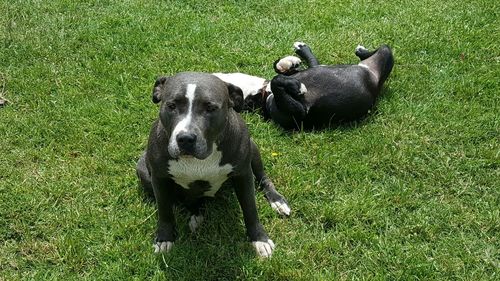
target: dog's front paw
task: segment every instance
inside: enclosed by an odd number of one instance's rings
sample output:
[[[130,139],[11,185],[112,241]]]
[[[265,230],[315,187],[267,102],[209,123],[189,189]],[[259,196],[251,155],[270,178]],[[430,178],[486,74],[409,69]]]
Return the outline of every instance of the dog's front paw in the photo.
[[[201,224],[203,222],[204,218],[202,215],[193,215],[190,217],[189,226],[189,227],[192,233],[194,233],[198,228]]]
[[[162,242],[156,242],[154,245],[153,243],[154,253],[166,253],[170,251],[172,249],[174,242],[170,241],[164,241]]]
[[[276,63],[275,67],[277,72],[283,74],[285,74],[297,69],[300,66],[301,62],[300,58],[293,56],[288,56],[281,59]]]
[[[273,251],[275,247],[275,246],[272,240],[268,239],[267,241],[253,241],[252,244],[254,247],[257,253],[260,257],[267,258],[271,257]]]
[[[289,216],[291,212],[291,208],[290,208],[285,200],[277,200],[279,201],[271,202],[270,203],[270,204],[273,210],[275,210],[278,214],[286,216]]]

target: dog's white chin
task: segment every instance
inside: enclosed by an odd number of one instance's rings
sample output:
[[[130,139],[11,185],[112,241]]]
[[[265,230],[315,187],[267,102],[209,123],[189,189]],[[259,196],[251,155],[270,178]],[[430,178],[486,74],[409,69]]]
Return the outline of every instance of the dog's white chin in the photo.
[[[204,149],[201,153],[198,149],[194,154],[185,154],[177,148],[171,148],[169,147],[168,151],[171,158],[176,159],[194,159],[203,160],[210,156],[212,154],[213,150],[212,148],[206,149]]]
[[[182,154],[184,155],[181,155],[177,158],[182,159],[191,159],[196,158],[192,155]]]

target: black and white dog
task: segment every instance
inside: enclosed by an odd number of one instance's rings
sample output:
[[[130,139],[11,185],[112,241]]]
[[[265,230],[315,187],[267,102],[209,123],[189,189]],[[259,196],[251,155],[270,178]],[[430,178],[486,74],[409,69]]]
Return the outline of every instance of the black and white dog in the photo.
[[[294,46],[296,54],[306,61],[310,68],[299,70],[301,60],[294,56],[288,56],[274,63],[274,69],[279,74],[269,81],[262,78],[239,73],[216,73],[214,74],[226,82],[241,88],[246,109],[261,108],[264,117],[271,119],[285,129],[302,129],[323,128],[339,122],[356,120],[366,115],[373,106],[381,90],[393,67],[394,62],[392,52],[388,45],[383,45],[373,52],[359,45],[354,53],[360,58],[361,62],[355,65],[320,65],[310,48],[305,43],[296,42]]]
[[[154,244],[155,252],[166,252],[171,248],[175,239],[175,226],[173,210],[174,203],[183,203],[192,214],[189,223],[190,228],[194,232],[203,219],[200,209],[205,197],[213,197],[225,181],[231,177],[237,198],[242,210],[248,235],[259,256],[270,257],[274,248],[274,243],[268,236],[258,219],[254,191],[254,179],[258,182],[271,206],[280,214],[289,215],[290,209],[282,195],[277,192],[272,182],[265,174],[259,151],[255,143],[251,140],[245,123],[237,112],[233,110],[234,104],[240,102],[242,94],[240,89],[224,82],[212,74],[186,72],[169,77],[159,78],[154,85],[153,94],[153,101],[160,104],[159,117],[151,128],[147,149],[137,163],[137,174],[146,194],[153,195],[156,200],[158,211],[158,221],[156,239]]]

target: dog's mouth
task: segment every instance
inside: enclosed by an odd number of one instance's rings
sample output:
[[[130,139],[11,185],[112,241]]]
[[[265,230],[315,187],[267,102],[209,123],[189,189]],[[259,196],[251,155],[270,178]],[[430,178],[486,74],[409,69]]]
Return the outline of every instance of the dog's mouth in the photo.
[[[195,158],[201,160],[202,160],[206,157],[207,153],[205,148],[201,145],[196,145],[192,147],[179,147],[179,151],[178,156],[180,158],[191,159]]]
[[[179,155],[179,158],[184,158],[189,159],[196,158],[194,154],[190,152],[187,152],[181,151]]]
[[[211,154],[212,150],[210,149],[205,149],[205,147],[198,147],[191,149],[185,149],[181,148],[177,147],[169,151],[172,158],[181,159],[187,159],[191,160],[194,159],[203,160],[205,159]]]

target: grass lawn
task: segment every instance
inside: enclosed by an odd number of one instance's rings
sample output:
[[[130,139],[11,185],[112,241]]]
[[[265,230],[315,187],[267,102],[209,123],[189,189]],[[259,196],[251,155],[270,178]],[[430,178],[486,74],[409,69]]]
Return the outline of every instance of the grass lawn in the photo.
[[[34,1],[0,0],[0,97],[9,101],[0,111],[0,280],[440,280],[500,280],[500,113],[500,2],[487,0],[455,1],[371,1],[150,1]],[[286,133],[252,113],[244,115],[252,135],[260,147],[266,169],[280,192],[288,198],[294,214],[286,219],[277,216],[259,193],[257,199],[261,221],[278,247],[270,260],[257,259],[246,237],[241,212],[229,188],[208,205],[205,222],[198,234],[190,234],[185,211],[177,211],[179,238],[172,253],[154,256],[152,244],[156,221],[155,207],[140,198],[134,165],[146,144],[149,129],[158,112],[149,95],[156,76],[184,71],[241,72],[271,78],[273,60],[293,53],[291,46],[296,39],[308,43],[323,64],[356,63],[354,49],[358,43],[372,49],[385,42],[393,47],[396,63],[377,107],[364,121],[325,131]]]

